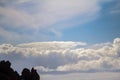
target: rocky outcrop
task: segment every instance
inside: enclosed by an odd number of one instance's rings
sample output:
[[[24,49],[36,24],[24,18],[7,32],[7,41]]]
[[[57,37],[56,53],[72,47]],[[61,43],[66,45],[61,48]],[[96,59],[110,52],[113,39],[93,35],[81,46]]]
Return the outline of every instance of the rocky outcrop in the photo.
[[[8,61],[3,61],[5,60],[1,61],[0,62],[0,80],[40,80],[40,77],[35,69],[33,68],[30,70],[26,68],[24,68],[21,75],[18,74],[18,72],[11,68],[11,63]]]

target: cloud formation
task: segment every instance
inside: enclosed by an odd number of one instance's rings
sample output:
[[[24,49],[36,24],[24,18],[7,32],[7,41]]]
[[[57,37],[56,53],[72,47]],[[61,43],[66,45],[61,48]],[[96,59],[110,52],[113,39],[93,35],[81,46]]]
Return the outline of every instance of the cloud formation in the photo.
[[[62,74],[58,75],[41,75],[41,79],[44,80],[55,80],[53,79],[57,80],[55,79],[60,80],[79,80],[77,79],[82,80],[119,80],[119,77],[120,73],[116,73],[112,72],[114,73],[110,72],[112,73],[106,72],[102,72],[104,73],[76,73],[66,74],[60,75]]]
[[[13,34],[13,33],[20,38],[26,38],[25,36],[27,35],[31,39],[35,38],[39,36],[43,38],[43,36],[46,36],[46,34],[52,33],[56,35],[56,36],[60,36],[62,35],[61,30],[62,29],[71,27],[75,25],[82,24],[91,21],[95,19],[99,16],[99,12],[101,11],[102,6],[100,5],[101,1],[99,0],[92,0],[92,2],[89,0],[69,0],[69,3],[67,0],[63,0],[59,1],[54,0],[48,1],[50,0],[33,0],[35,1],[29,0],[10,0],[12,1],[6,0],[1,0],[0,3],[0,30],[4,30],[8,33]],[[8,40],[8,38],[11,40],[8,36],[6,37],[5,33],[0,34],[4,39]],[[17,39],[17,37],[10,37]],[[31,35],[28,33],[32,32]],[[31,36],[36,36],[34,37]],[[23,34],[20,34],[21,33]]]
[[[120,71],[120,38],[115,38],[117,39],[114,39],[113,43],[106,43],[94,45],[89,46],[82,42],[46,42],[30,43],[14,45],[8,44],[4,44],[0,45],[0,59],[6,59],[10,60],[15,68],[15,69],[20,70],[24,67],[26,67],[30,68],[33,66],[41,72],[45,73],[54,72],[58,72],[56,73],[63,72],[89,72],[113,71]]]
[[[69,2],[66,0],[58,1],[54,0],[48,1],[50,0],[37,0],[33,1],[29,0],[25,0],[21,1],[21,0],[16,1],[14,0],[9,3],[8,3],[9,1],[7,0],[5,1],[1,1],[1,5],[2,4],[6,5],[4,7],[0,7],[0,13],[3,17],[1,19],[1,23],[11,25],[14,27],[30,27],[34,28],[45,27],[50,26],[57,23],[58,22],[67,20],[71,18],[73,19],[76,15],[76,17],[80,16],[85,18],[86,17],[91,17],[91,18],[100,11],[100,6],[97,4],[99,4],[98,0],[94,0],[91,2],[88,1],[90,0],[70,0]],[[32,6],[34,7],[29,7]]]

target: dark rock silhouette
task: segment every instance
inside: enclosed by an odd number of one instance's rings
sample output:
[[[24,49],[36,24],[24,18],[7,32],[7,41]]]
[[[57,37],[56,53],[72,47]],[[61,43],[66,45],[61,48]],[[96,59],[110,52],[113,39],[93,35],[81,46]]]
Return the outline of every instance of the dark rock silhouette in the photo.
[[[21,77],[26,80],[30,80],[31,74],[30,76],[31,73],[29,69],[25,68],[24,70],[23,68],[22,75]]]
[[[3,61],[5,60],[1,61],[0,62],[0,80],[40,80],[40,77],[37,72],[33,67],[31,70],[32,71],[28,70],[30,69],[24,68],[21,75],[19,75],[17,71],[14,71],[11,67],[11,63],[8,61]]]
[[[40,77],[39,76],[37,73],[37,72],[33,67],[31,70],[31,76],[30,80],[39,80]]]

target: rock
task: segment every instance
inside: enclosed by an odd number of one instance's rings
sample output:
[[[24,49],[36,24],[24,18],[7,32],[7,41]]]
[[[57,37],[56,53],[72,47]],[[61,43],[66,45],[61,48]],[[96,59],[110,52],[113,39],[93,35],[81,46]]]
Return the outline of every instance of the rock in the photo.
[[[14,71],[11,67],[11,63],[8,61],[3,61],[5,60],[1,61],[0,62],[0,80],[40,80],[40,77],[37,72],[33,67],[31,70],[32,71],[28,70],[30,69],[24,68],[21,75],[19,75],[17,71]]]

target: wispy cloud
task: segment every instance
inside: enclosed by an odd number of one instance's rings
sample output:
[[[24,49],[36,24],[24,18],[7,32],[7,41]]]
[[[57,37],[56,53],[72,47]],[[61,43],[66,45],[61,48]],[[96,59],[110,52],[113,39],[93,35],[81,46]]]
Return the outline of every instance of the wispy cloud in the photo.
[[[5,0],[1,0],[0,3],[1,4],[0,9],[0,21],[1,29],[3,28],[7,30],[9,33],[9,30],[14,31],[12,32],[16,31],[17,28],[18,32],[21,31],[32,29],[34,29],[33,33],[34,32],[38,32],[37,34],[45,34],[43,33],[39,33],[39,29],[40,30],[44,30],[48,32],[52,32],[54,34],[58,36],[61,36],[62,34],[60,30],[61,29],[68,28],[75,25],[85,23],[89,21],[91,21],[97,18],[101,9],[100,1],[98,0],[92,0],[92,2],[88,0],[68,0],[70,1],[64,0],[58,1],[54,0],[48,1],[50,0],[33,0],[35,1],[29,0],[11,0],[13,1]],[[27,34],[29,35],[26,31],[25,34]],[[33,35],[34,37],[34,34]]]
[[[116,1],[116,2],[115,6],[111,9],[110,13],[113,14],[120,14],[120,1]]]
[[[58,72],[56,73],[63,72],[87,72],[112,71],[119,71],[120,69],[120,38],[115,38],[117,39],[114,39],[113,43],[103,43],[104,45],[99,44],[92,46],[87,47],[86,43],[80,42],[45,42],[31,43],[21,44],[14,46],[10,44],[4,44],[0,45],[0,59],[7,59],[13,62],[13,66],[18,70],[22,69],[22,67],[27,67],[29,68],[33,66],[41,72],[47,72],[45,73],[54,72]]]

